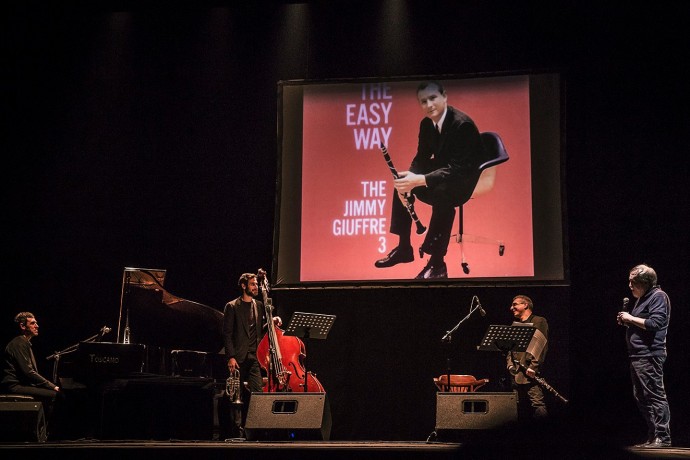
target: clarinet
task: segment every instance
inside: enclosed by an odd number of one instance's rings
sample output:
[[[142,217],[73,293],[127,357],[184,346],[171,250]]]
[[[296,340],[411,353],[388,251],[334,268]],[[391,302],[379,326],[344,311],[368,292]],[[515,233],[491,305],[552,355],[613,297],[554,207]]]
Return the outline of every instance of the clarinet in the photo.
[[[568,400],[560,394],[550,385],[547,382],[544,378],[535,375],[533,378],[538,384],[550,392],[562,402],[562,403],[567,404]]]
[[[414,222],[416,226],[416,234],[422,234],[426,231],[426,227],[422,224],[417,215],[414,209],[414,195],[405,192],[404,197],[404,204],[409,214]],[[382,142],[380,146],[383,153],[384,158],[387,164],[393,175],[394,179],[398,179],[400,178],[394,165],[390,157],[386,147]]]
[[[567,404],[569,401],[555,390],[545,379],[536,375],[533,377],[529,377],[527,374],[527,368],[522,364],[514,360],[514,364],[518,364],[519,367],[525,376],[535,381],[542,387],[549,391],[551,393],[563,403]]]

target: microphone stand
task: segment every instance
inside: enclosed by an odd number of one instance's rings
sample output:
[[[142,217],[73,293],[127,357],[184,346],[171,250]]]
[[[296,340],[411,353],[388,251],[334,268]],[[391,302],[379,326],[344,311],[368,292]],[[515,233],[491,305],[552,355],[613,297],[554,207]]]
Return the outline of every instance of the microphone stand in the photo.
[[[55,359],[53,366],[52,381],[58,385],[58,368],[60,359],[63,354],[71,353],[77,350],[79,344],[77,343],[66,348],[60,351],[54,353],[46,358],[48,360]]]
[[[77,350],[81,342],[93,342],[101,337],[105,335],[105,331],[106,327],[104,326],[98,333],[88,338],[70,346],[60,351],[57,351],[50,355],[45,358],[48,360],[55,360],[53,367],[53,382],[56,383],[58,382],[58,367],[60,359],[62,355],[71,353]]]
[[[477,296],[473,296],[471,301],[470,310],[468,314],[464,317],[449,331],[442,337],[441,341],[447,345],[446,359],[447,369],[447,380],[446,391],[450,392],[451,382],[450,375],[451,377],[451,369],[450,346],[452,339],[452,335],[460,326],[463,323],[477,310],[481,307],[478,301]],[[476,298],[477,300],[477,305],[473,305]]]

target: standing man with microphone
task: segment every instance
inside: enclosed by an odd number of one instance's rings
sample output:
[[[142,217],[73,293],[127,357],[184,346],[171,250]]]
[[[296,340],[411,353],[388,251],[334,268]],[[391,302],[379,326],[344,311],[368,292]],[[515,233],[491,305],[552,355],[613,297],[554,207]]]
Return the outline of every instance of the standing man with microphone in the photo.
[[[670,320],[671,307],[669,297],[657,284],[657,274],[653,268],[643,263],[632,268],[629,273],[629,286],[636,301],[631,311],[620,311],[617,316],[618,323],[627,326],[626,338],[634,396],[639,410],[647,425],[647,441],[634,447],[647,448],[658,448],[671,447],[670,422],[670,411],[663,380],[663,366],[667,356],[666,338]]]

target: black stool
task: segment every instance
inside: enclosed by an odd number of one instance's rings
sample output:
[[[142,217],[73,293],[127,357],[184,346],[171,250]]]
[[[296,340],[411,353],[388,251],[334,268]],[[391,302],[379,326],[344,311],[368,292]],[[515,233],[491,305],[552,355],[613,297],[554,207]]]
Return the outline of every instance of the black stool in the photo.
[[[47,439],[47,432],[46,421],[42,402],[29,395],[13,394],[0,394],[0,424],[3,428],[0,432],[0,440],[4,441],[45,442]]]

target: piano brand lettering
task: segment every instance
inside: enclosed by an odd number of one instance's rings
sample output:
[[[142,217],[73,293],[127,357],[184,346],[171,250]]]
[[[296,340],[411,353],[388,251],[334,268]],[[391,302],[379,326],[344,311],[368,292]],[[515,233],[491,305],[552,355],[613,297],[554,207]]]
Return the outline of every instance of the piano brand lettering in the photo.
[[[102,364],[117,364],[120,362],[120,358],[116,356],[101,356],[94,354],[96,353],[92,353],[88,355],[91,363]]]

